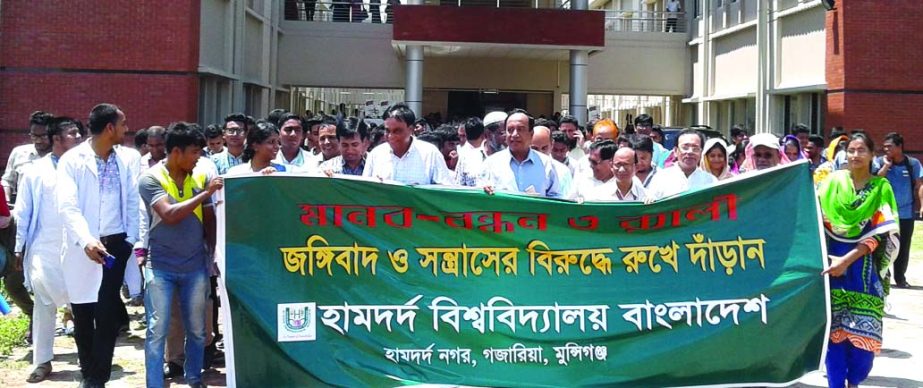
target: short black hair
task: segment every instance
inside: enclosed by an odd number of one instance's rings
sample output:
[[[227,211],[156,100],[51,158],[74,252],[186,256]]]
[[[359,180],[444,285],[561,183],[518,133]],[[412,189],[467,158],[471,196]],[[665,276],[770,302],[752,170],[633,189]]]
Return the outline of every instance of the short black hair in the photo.
[[[244,114],[239,112],[237,113],[232,113],[228,115],[224,118],[224,128],[227,128],[227,123],[232,122],[239,122],[245,125],[245,131],[248,130],[251,122],[250,118]]]
[[[302,128],[303,132],[311,130],[307,126],[305,120],[300,116],[294,113],[290,112],[282,112],[277,118],[274,124],[281,130],[285,123],[291,120],[295,120],[298,121]],[[271,122],[273,120],[267,120]]]
[[[148,129],[144,128],[139,130],[135,133],[133,141],[136,148],[140,148],[146,144],[147,138],[147,130]]]
[[[864,132],[853,132],[849,138],[849,142],[857,140],[861,140],[867,147],[870,151],[874,152],[875,149],[873,140]]]
[[[590,146],[591,151],[599,149],[600,155],[601,160],[609,160],[613,158],[615,153],[618,149],[618,144],[610,140],[606,139],[592,143]]]
[[[206,139],[212,139],[220,137],[223,135],[221,126],[217,124],[211,124],[206,127],[204,133]]]
[[[445,124],[440,126],[433,131],[443,138],[443,142],[448,142],[452,141],[459,142],[460,140],[456,126]]]
[[[385,114],[385,118],[392,118],[401,122],[402,122],[408,126],[413,126],[416,122],[416,117],[413,111],[405,102],[399,102],[392,105],[387,109]]]
[[[383,125],[377,125],[370,130],[369,136],[371,144],[376,144],[380,143],[382,139],[385,135],[386,131]]]
[[[904,141],[903,136],[896,132],[889,132],[891,133],[887,133],[884,137],[884,141],[890,141],[896,146],[903,148]]]
[[[658,132],[662,139],[664,135],[661,125],[653,125],[651,130],[652,134],[654,132]]]
[[[568,115],[566,115],[561,117],[558,121],[558,126],[559,126],[565,123],[570,123],[578,127],[579,129],[579,122],[574,116]]]
[[[809,134],[811,132],[807,125],[806,125],[802,123],[797,123],[792,129],[792,134],[802,134],[800,133]]]
[[[55,117],[50,113],[42,111],[36,111],[30,114],[29,123],[30,127],[35,125],[44,126],[48,126],[50,121]]]
[[[637,116],[634,120],[634,125],[636,126],[641,125],[648,126],[652,126],[653,124],[653,119],[650,115],[646,114],[642,114]]]
[[[677,136],[677,148],[678,146],[679,140],[682,136],[687,135],[693,134],[697,136],[700,141],[699,147],[704,147],[705,140],[705,136],[699,131],[693,128],[684,128]]]
[[[735,137],[742,135],[746,135],[748,133],[741,126],[737,125],[731,127],[730,131],[730,135],[732,138]]]
[[[439,149],[443,149],[442,148],[444,144],[444,138],[439,134],[435,132],[425,132],[417,136],[416,135],[417,140],[425,141],[434,145]]]
[[[485,128],[482,121],[479,117],[469,117],[464,124],[466,136],[469,139],[475,139],[480,138],[484,134]]]
[[[829,139],[831,140],[837,138],[846,134],[842,127],[833,127],[831,131]]]
[[[535,120],[525,109],[515,108],[509,112],[505,120],[505,124],[509,125],[508,124],[509,119],[512,115],[517,114],[524,114],[528,119],[528,128],[530,132],[533,131]]]
[[[203,149],[206,145],[206,141],[203,132],[198,124],[185,122],[173,122],[167,127],[165,138],[166,152],[169,153],[175,148],[179,148],[183,152],[188,146],[197,146]]]
[[[553,143],[562,143],[567,144],[568,142],[567,136],[564,132],[559,130],[556,130],[551,132],[551,138]]]
[[[423,125],[424,127],[428,125],[428,123],[426,119],[421,117],[416,119],[413,124],[416,125]]]
[[[548,127],[550,122],[551,121],[543,117],[540,117],[535,120],[535,125],[536,127],[541,126]]]
[[[272,123],[280,128],[282,123],[281,119],[284,114],[289,113],[283,109],[272,109],[267,116],[266,120]]]
[[[88,122],[90,133],[93,135],[100,135],[106,127],[111,124],[114,125],[118,122],[119,114],[119,109],[116,105],[108,103],[102,103],[95,106],[90,112]]]
[[[338,141],[344,138],[350,138],[358,134],[361,141],[369,139],[369,128],[365,120],[352,116],[343,120],[341,124],[337,126],[336,135]]]
[[[653,144],[653,140],[648,136],[635,134],[631,138],[631,148],[636,151],[642,151],[647,152],[653,154],[654,148]]]
[[[810,135],[808,139],[809,142],[813,144],[817,147],[822,149],[823,147],[824,149],[824,138],[819,135]]]
[[[54,144],[53,136],[62,135],[66,129],[72,126],[77,127],[79,132],[84,136],[82,129],[77,124],[76,120],[70,117],[64,116],[57,117],[54,117],[47,122],[47,137],[50,144]]]

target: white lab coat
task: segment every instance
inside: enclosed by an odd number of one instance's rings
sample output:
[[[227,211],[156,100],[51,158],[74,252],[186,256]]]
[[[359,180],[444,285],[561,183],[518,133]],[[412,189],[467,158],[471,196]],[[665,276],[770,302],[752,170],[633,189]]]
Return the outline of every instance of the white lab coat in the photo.
[[[90,260],[83,251],[86,245],[99,239],[100,217],[100,195],[96,157],[91,145],[93,139],[91,138],[64,154],[58,163],[58,200],[59,210],[65,223],[64,250],[62,261],[65,283],[70,303],[96,303],[102,278],[102,266]],[[121,147],[114,147],[120,177],[122,225],[127,235],[126,241],[131,245],[138,240],[139,214],[138,174],[140,166],[140,156],[137,151]]]
[[[68,302],[61,267],[62,248],[64,231],[62,221],[58,216],[55,190],[57,178],[54,164],[49,155],[31,163],[26,169],[20,181],[14,214],[17,219],[16,246],[15,251],[25,253],[23,264],[25,274],[25,283],[28,289],[35,291],[35,282],[42,282],[47,295],[36,292],[36,297],[49,298],[42,303],[62,306]]]

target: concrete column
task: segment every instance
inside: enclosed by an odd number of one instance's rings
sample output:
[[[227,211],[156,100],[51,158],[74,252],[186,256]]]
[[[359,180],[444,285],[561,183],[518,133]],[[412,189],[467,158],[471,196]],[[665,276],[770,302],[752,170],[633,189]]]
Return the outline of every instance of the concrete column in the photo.
[[[758,78],[756,94],[756,124],[755,133],[761,133],[772,132],[772,117],[771,102],[772,96],[768,95],[769,90],[772,86],[772,80],[771,73],[773,68],[771,64],[773,57],[770,44],[771,34],[769,0],[759,0],[758,7],[758,11],[756,37],[758,56]]]
[[[408,45],[406,48],[406,72],[405,95],[405,101],[418,117],[422,117],[424,113],[422,108],[423,94],[423,65],[424,49],[422,45]]]
[[[586,125],[588,112],[587,101],[587,93],[588,83],[587,79],[588,65],[588,52],[584,50],[570,50],[570,80],[569,99],[570,97],[569,108],[570,114],[576,118],[581,125]]]

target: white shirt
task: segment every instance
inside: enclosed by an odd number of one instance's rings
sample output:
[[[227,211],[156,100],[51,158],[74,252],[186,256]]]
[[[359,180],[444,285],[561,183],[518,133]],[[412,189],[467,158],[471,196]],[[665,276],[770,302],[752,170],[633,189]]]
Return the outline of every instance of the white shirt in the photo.
[[[696,168],[693,173],[688,176],[682,171],[678,165],[673,165],[671,167],[659,170],[652,180],[647,190],[648,197],[658,200],[667,197],[686,192],[693,191],[708,187],[716,183],[717,179],[711,174]]]
[[[632,179],[632,185],[630,189],[626,192],[622,192],[616,185],[616,189],[615,196],[618,201],[638,201],[642,202],[646,200],[647,194],[642,182],[635,176]]]
[[[476,186],[477,179],[482,170],[483,162],[487,159],[488,155],[486,151],[486,141],[484,141],[480,147],[473,147],[470,143],[466,142],[459,151],[459,158],[456,165],[455,176],[455,184],[462,186]]]
[[[368,155],[363,176],[399,182],[408,185],[424,185],[431,184],[452,185],[453,183],[442,153],[432,144],[412,138],[410,146],[403,156],[399,157],[395,155],[389,143],[383,143],[373,149]]]
[[[580,199],[584,201],[596,201],[611,200],[615,199],[615,194],[617,189],[615,176],[606,181],[599,180],[591,174],[589,175],[580,175],[575,181],[575,189],[573,195],[574,199]]]
[[[64,247],[62,266],[69,302],[74,303],[92,303],[97,301],[99,288],[102,278],[102,266],[88,259],[84,251],[84,247],[102,236],[100,223],[101,203],[96,156],[91,146],[93,137],[64,154],[58,164],[57,177],[57,198],[60,215],[65,226]],[[139,218],[139,195],[137,178],[140,164],[140,155],[135,151],[120,147],[114,147],[119,170],[120,186],[121,226],[127,235],[126,242],[132,244],[138,240]]]
[[[286,159],[282,151],[280,150],[276,157],[272,162],[284,165],[287,169],[287,171],[310,172],[319,172],[318,168],[322,161],[322,157],[313,154],[299,147],[298,153],[296,154],[295,158],[290,161]]]
[[[39,159],[40,157],[33,144],[26,144],[15,147],[10,153],[5,172],[2,176],[2,186],[8,188],[11,195],[7,200],[12,201],[17,193],[17,186],[22,175],[22,168],[31,161]]]

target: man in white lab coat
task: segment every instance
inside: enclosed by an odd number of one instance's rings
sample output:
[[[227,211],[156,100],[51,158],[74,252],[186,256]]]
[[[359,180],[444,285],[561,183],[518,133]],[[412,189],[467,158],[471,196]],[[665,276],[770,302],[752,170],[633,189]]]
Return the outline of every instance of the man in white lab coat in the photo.
[[[44,380],[52,370],[53,348],[57,308],[65,305],[67,301],[60,261],[63,241],[64,226],[58,214],[55,191],[57,178],[56,171],[59,160],[64,153],[78,144],[85,134],[83,128],[74,119],[67,117],[55,117],[49,121],[46,135],[53,147],[50,154],[32,162],[24,169],[15,206],[17,225],[15,252],[17,268],[25,270],[26,283],[35,295],[33,311],[33,371],[27,379],[27,383],[37,383]]]
[[[113,352],[121,321],[120,309],[124,309],[119,293],[128,259],[132,250],[132,244],[138,240],[139,218],[138,172],[140,164],[138,154],[119,147],[127,130],[125,114],[113,104],[98,104],[91,112],[89,118],[90,139],[64,154],[58,165],[58,206],[65,225],[64,249],[62,263],[66,288],[74,315],[75,335],[83,380],[81,387],[102,387],[110,378]]]

